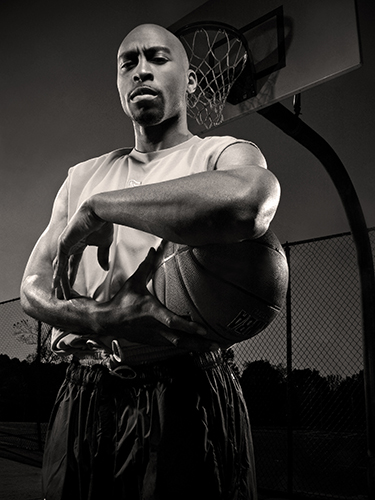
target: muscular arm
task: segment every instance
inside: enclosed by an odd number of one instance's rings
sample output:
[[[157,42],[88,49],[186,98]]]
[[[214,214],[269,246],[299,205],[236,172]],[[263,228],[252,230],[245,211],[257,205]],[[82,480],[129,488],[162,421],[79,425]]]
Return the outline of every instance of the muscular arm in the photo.
[[[56,254],[58,237],[65,227],[67,222],[67,192],[66,187],[64,183],[57,196],[53,208],[51,218],[48,226],[36,244],[26,266],[21,285],[21,304],[23,308],[29,315],[54,326],[63,328],[68,330],[85,332],[94,330],[90,309],[94,303],[93,299],[85,298],[73,299],[68,301],[60,300],[52,289],[53,263]]]
[[[265,164],[264,158],[257,149],[247,143],[238,143],[227,148],[219,159],[216,171],[201,173],[165,182],[98,194],[89,199],[83,210],[91,211],[102,220],[128,226],[151,233],[171,241],[193,245],[221,242],[233,242],[261,236],[267,229],[275,213],[279,201],[280,191],[279,185],[273,174],[264,168]]]
[[[207,243],[230,242],[261,236],[267,229],[275,213],[279,200],[280,192],[278,183],[273,174],[263,167],[264,159],[257,149],[248,144],[241,143],[228,147],[218,160],[217,171],[201,173],[170,181],[128,189],[98,194],[89,199],[89,208],[102,220],[124,225],[154,234],[170,241],[192,245],[203,245]]]

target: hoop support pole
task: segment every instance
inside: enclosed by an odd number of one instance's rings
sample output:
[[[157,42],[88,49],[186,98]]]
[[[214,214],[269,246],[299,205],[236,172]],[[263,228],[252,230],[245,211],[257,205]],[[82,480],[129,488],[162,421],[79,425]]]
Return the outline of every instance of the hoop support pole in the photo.
[[[374,266],[371,245],[361,205],[353,185],[345,167],[331,146],[316,132],[281,104],[277,103],[257,112],[310,151],[322,163],[334,184],[340,197],[347,216],[356,249],[361,290],[363,351],[366,412],[368,465],[367,463],[368,483],[368,499],[375,499],[375,285]]]

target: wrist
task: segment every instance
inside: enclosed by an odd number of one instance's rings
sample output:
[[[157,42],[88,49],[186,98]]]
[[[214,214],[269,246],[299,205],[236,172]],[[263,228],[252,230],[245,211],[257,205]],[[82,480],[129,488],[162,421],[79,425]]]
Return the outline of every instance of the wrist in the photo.
[[[89,199],[84,202],[88,208],[93,219],[100,222],[105,223],[106,221],[99,216],[98,213],[100,210],[100,198],[101,198],[100,194],[94,194],[96,195],[92,195]]]
[[[67,300],[67,302],[73,325],[74,331],[78,333],[89,334],[96,336],[102,334],[103,329],[99,319],[103,316],[100,313],[102,304],[91,298],[87,297],[78,297]]]
[[[98,327],[95,321],[95,311],[97,302],[93,299],[81,296],[79,297],[75,297],[68,300],[52,298],[50,300],[50,307],[46,317],[41,319],[43,321],[65,331],[70,331],[78,334],[89,335],[97,335]]]
[[[100,336],[110,332],[111,330],[111,323],[110,319],[114,315],[110,313],[107,302],[102,303],[94,301],[94,303],[90,305],[89,309],[90,309],[87,319],[90,325],[90,330],[96,335]]]

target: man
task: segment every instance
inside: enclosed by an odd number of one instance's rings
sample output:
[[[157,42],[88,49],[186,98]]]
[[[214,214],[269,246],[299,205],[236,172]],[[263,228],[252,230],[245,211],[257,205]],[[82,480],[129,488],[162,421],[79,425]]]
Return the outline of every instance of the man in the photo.
[[[28,314],[54,326],[53,348],[58,352],[74,356],[52,414],[45,450],[43,473],[44,496],[47,500],[64,499],[248,499],[256,499],[255,476],[248,418],[238,382],[225,361],[218,346],[206,339],[203,327],[164,308],[148,290],[147,284],[158,257],[157,247],[162,239],[190,245],[239,241],[258,237],[266,231],[276,211],[280,194],[278,182],[268,170],[260,150],[251,143],[229,137],[200,139],[188,131],[186,113],[186,95],[196,89],[196,75],[190,68],[181,42],[166,29],[153,25],[142,25],[130,32],[121,44],[118,54],[118,88],[122,107],[134,125],[135,147],[130,151],[121,149],[73,167],[56,198],[49,225],[37,243],[27,265],[21,288],[22,305]]]

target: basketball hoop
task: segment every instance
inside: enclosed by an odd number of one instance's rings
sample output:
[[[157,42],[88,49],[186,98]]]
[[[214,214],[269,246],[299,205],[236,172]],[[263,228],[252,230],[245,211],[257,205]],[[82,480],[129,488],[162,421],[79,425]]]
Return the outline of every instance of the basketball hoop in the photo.
[[[208,129],[223,122],[223,110],[229,94],[232,92],[235,83],[246,67],[247,78],[245,77],[247,89],[241,85],[241,93],[247,93],[239,99],[235,96],[234,103],[238,102],[255,94],[254,78],[250,77],[250,86],[248,75],[254,76],[252,60],[246,39],[236,28],[223,23],[208,21],[189,24],[178,30],[175,34],[183,44],[187,53],[191,67],[197,75],[198,85],[195,93],[188,95],[188,115],[196,120],[198,124],[203,125]]]

